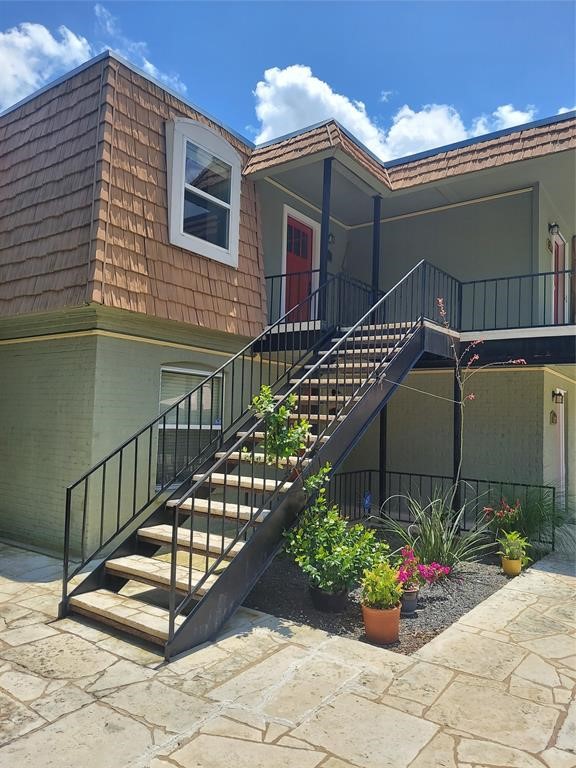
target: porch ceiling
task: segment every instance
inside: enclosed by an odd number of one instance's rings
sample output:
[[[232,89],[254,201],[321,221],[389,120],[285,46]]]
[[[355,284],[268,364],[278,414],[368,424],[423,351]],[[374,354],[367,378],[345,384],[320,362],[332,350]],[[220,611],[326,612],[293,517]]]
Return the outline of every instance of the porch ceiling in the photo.
[[[539,183],[551,198],[560,216],[573,225],[571,230],[576,231],[576,149],[516,162],[493,168],[467,173],[404,190],[389,191],[377,190],[382,196],[382,219],[392,217],[531,187]],[[353,227],[370,224],[372,217],[372,196],[377,193],[364,180],[357,177],[336,158],[333,167],[331,206],[332,217],[346,227]],[[322,204],[322,158],[312,162],[269,174],[265,177],[307,203],[319,212]]]

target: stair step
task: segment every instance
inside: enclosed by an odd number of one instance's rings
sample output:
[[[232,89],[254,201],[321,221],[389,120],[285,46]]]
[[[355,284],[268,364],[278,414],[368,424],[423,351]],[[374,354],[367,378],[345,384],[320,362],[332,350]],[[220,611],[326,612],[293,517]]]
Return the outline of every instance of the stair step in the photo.
[[[298,420],[304,418],[311,422],[318,421],[329,421],[336,420],[340,421],[346,418],[345,413],[337,417],[331,414],[305,413],[300,414],[291,414],[289,418],[292,420]]]
[[[100,589],[70,598],[69,605],[72,613],[80,614],[137,635],[157,644],[162,644],[168,639],[169,619],[169,614],[167,610],[147,603],[137,599],[124,596],[104,589]],[[180,626],[185,620],[185,616],[177,616],[176,621],[176,627]]]
[[[368,348],[349,348],[342,346],[333,352],[332,355],[337,355],[351,357],[362,357],[377,358],[385,357],[393,352],[394,348],[392,347],[384,347],[382,348],[373,346]],[[331,350],[328,350],[317,353],[321,356],[328,354]]]
[[[265,436],[265,432],[252,432],[240,431],[236,433],[236,436],[240,438],[244,438],[247,440],[264,440]],[[307,445],[312,445],[319,439],[314,435],[308,435]],[[325,442],[330,438],[327,436],[320,438],[320,442]]]
[[[348,378],[343,381],[339,379],[327,377],[329,378],[296,379],[291,379],[289,384],[299,384],[303,387],[308,385],[311,387],[324,387],[337,386],[341,388],[360,385],[368,381],[368,378],[358,377]]]
[[[106,561],[106,571],[115,575],[155,586],[161,588],[170,588],[171,563],[153,558],[140,555],[130,555]],[[195,569],[189,570],[187,566],[176,565],[176,588],[180,591],[188,593],[190,583],[192,591],[205,572]],[[205,594],[218,578],[218,574],[211,574],[197,591],[198,596]]]
[[[378,343],[380,344],[389,343],[402,338],[404,334],[389,335],[373,334],[351,334],[347,340],[350,343],[358,343],[365,342],[369,344]],[[332,343],[336,343],[342,339],[342,336],[338,336],[331,339]]]
[[[258,511],[258,507],[254,507],[235,503],[231,501],[221,502],[208,499],[198,498],[185,500],[179,507],[180,510],[203,514],[209,514],[212,516],[224,517],[231,520],[252,521],[255,523],[261,523],[270,513],[269,509],[260,510],[258,517],[254,517]]]
[[[374,369],[376,363],[373,361],[365,361],[361,362],[355,361],[357,362],[350,362],[346,363],[342,362],[327,363],[323,363],[318,366],[318,370],[330,369],[349,370]],[[314,368],[316,364],[306,364],[303,368],[310,369]]]
[[[213,473],[206,480],[207,484],[243,488],[254,491],[261,492],[272,492],[278,489],[283,493],[289,492],[293,483],[285,482],[280,489],[281,481],[248,476],[238,476],[229,474]],[[204,476],[200,474],[192,476],[195,481],[201,480]]]
[[[237,452],[233,452],[228,455],[228,460],[239,462],[253,463],[257,466],[265,463],[263,453],[255,453],[256,457],[260,457],[260,460],[252,461],[252,452],[245,454]],[[310,463],[310,459],[291,456],[283,459],[279,459],[278,464],[279,467],[288,466],[294,466],[298,465],[305,466]],[[214,454],[216,459],[224,458],[227,455],[225,451]],[[276,462],[273,462],[272,467],[276,467]]]
[[[342,393],[335,395],[298,395],[298,403],[303,402],[310,402],[314,406],[318,406],[331,403],[337,404],[350,400],[350,402],[360,400],[361,396],[350,397],[348,394]]]
[[[178,527],[177,540],[178,547],[197,553],[220,555],[233,544],[226,557],[231,558],[238,554],[244,545],[242,541],[234,543],[232,539],[214,534],[208,534],[202,531],[196,531],[192,532],[188,529]],[[139,529],[138,534],[139,539],[161,545],[171,545],[173,532],[171,525],[158,525]]]
[[[354,333],[373,333],[376,331],[397,331],[402,328],[404,329],[412,327],[415,323],[406,321],[405,322],[374,324],[363,325],[358,327]],[[352,326],[342,328],[343,333],[351,330]]]

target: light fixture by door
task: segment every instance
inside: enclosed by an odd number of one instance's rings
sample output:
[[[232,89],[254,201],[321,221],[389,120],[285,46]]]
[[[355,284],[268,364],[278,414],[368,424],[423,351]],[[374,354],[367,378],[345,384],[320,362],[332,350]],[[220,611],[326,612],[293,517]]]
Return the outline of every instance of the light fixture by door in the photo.
[[[555,222],[551,222],[553,223],[549,223],[548,228],[549,234],[552,236],[558,235],[560,230],[559,225]]]
[[[564,402],[564,391],[560,389],[557,388],[552,391],[552,401],[556,404],[563,404]]]

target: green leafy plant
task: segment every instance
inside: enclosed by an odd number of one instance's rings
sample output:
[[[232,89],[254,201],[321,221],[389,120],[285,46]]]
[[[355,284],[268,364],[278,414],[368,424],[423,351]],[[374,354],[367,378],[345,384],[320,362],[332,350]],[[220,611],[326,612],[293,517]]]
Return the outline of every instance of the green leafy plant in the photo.
[[[413,522],[406,526],[388,516],[376,520],[375,525],[397,536],[403,544],[412,548],[421,563],[440,563],[452,570],[460,563],[479,559],[483,554],[492,549],[493,544],[487,536],[489,525],[488,521],[479,524],[475,529],[464,532],[461,529],[467,508],[472,502],[465,503],[457,512],[451,508],[452,498],[439,497],[426,503],[408,495],[405,499]]]
[[[403,590],[402,584],[398,579],[398,571],[390,566],[388,562],[380,562],[375,564],[372,568],[365,570],[362,581],[362,603],[367,607],[379,609],[388,609],[396,607],[399,603],[401,599]]]
[[[500,547],[498,554],[510,560],[522,560],[522,566],[527,565],[532,560],[526,555],[527,549],[531,546],[527,539],[521,535],[518,531],[511,531],[509,532],[502,532],[502,536],[498,540]]]
[[[507,531],[516,530],[529,541],[531,545],[541,550],[546,550],[546,545],[541,542],[552,543],[554,531],[558,530],[565,523],[569,516],[568,511],[555,505],[554,500],[551,493],[543,493],[535,488],[534,492],[528,492],[522,503],[518,501],[512,506],[507,504],[506,499],[502,499],[498,504],[484,508],[485,515],[489,518],[496,533]]]
[[[326,485],[329,481],[330,464],[326,464],[317,474],[306,479],[304,486],[310,502],[297,525],[286,533],[287,544],[285,548],[308,578],[310,585],[326,592],[336,594],[349,590],[357,583],[365,569],[371,567],[386,556],[389,548],[386,542],[377,541],[375,530],[368,530],[361,523],[351,526],[340,516],[337,505],[328,506]]]
[[[311,427],[307,419],[302,418],[291,424],[291,416],[297,404],[297,399],[295,395],[288,396],[282,405],[278,405],[270,387],[262,384],[259,394],[252,399],[252,407],[256,416],[264,420],[266,437],[264,460],[271,465],[276,464],[285,465],[290,457],[296,456],[306,448],[309,438]]]

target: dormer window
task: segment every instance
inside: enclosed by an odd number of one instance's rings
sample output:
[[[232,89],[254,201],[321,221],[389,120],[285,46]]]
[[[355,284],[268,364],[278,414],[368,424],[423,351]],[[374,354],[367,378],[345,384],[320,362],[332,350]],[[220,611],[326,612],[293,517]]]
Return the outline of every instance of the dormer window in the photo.
[[[177,119],[167,124],[168,194],[169,204],[169,236],[170,242],[185,249],[237,268],[238,255],[241,158],[223,137],[202,124],[186,119]]]

